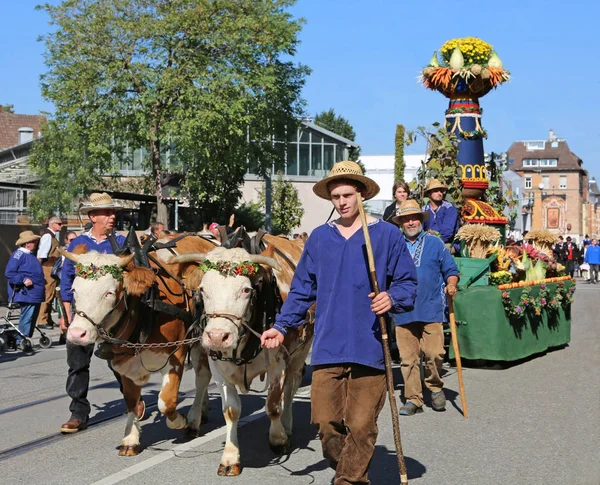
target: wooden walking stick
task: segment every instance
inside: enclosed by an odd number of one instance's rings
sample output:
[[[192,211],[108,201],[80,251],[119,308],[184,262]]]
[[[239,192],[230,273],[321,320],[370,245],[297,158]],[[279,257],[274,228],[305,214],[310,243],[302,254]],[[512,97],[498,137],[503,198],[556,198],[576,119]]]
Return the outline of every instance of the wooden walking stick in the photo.
[[[399,417],[398,412],[397,403],[395,398],[391,356],[386,321],[384,315],[378,315],[378,318],[381,330],[384,355],[385,369],[388,395],[392,417],[394,439],[400,475],[400,481],[402,485],[408,485],[407,471],[401,443]],[[376,270],[368,227],[362,199],[361,192],[356,193],[366,246],[369,268],[370,277],[373,291],[376,295],[380,293],[376,274]]]
[[[463,416],[468,419],[468,413],[465,393],[462,372],[462,367],[456,330],[456,324],[454,310],[453,298],[448,295],[449,315],[452,342],[457,368],[457,372],[459,385],[459,389],[463,411]]]

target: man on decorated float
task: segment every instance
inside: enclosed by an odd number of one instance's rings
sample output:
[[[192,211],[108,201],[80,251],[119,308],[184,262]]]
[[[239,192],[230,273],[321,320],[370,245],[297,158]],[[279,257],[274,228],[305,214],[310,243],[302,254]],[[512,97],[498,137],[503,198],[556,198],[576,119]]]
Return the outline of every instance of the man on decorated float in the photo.
[[[125,244],[126,238],[119,234],[113,234],[117,210],[121,209],[107,193],[92,193],[88,201],[80,210],[82,214],[86,215],[90,218],[92,225],[90,230],[73,239],[67,248],[68,252],[73,252],[77,246],[84,245],[89,252],[93,250],[101,253],[114,254],[113,245],[121,247]],[[89,386],[89,370],[94,344],[86,346],[77,345],[66,341],[67,363],[69,368],[66,386],[67,393],[72,399],[69,409],[71,413],[71,418],[61,426],[61,433],[74,433],[86,428],[91,408],[87,397]],[[66,332],[72,319],[73,283],[76,276],[76,269],[72,261],[65,258],[61,275],[60,291],[64,304],[66,313],[60,321],[61,331]],[[138,416],[141,420],[145,412],[145,404],[141,398],[138,407]],[[96,352],[97,357],[109,360],[111,356]],[[121,385],[120,377],[116,372],[115,376]]]
[[[420,363],[421,351],[424,355],[425,375],[425,385],[431,393],[431,403],[434,410],[441,411],[445,409],[446,401],[443,389],[443,381],[440,374],[445,353],[444,346],[443,322],[446,321],[445,310],[445,295],[454,298],[459,277],[459,271],[449,251],[440,238],[424,231],[424,223],[431,217],[429,212],[420,210],[418,202],[413,199],[403,202],[393,220],[404,232],[407,247],[415,265],[419,282],[414,310],[394,315],[396,327],[396,338],[401,360],[401,369],[405,385],[405,403],[399,411],[400,415],[410,416],[422,412],[424,403],[421,380]]]
[[[449,188],[437,179],[430,179],[427,184],[424,193],[425,197],[429,197],[429,202],[423,207],[423,211],[429,213],[430,216],[424,221],[423,228],[425,231],[432,230],[439,232],[443,241],[449,249],[460,226],[459,214],[457,208],[452,204],[444,199]]]
[[[416,272],[400,231],[391,224],[369,216],[367,220],[381,292],[376,296],[371,290],[357,196],[367,200],[379,193],[379,186],[371,179],[365,176],[357,162],[343,161],[335,164],[326,178],[315,184],[313,190],[317,196],[332,202],[340,218],[316,228],[308,239],[293,278],[290,291],[273,328],[263,333],[261,340],[263,347],[275,348],[282,344],[287,332],[301,325],[310,307],[316,300],[315,333],[311,361],[313,368],[311,398],[313,423],[317,426],[324,456],[335,471],[334,485],[368,484],[368,470],[373,454],[378,433],[377,420],[385,401],[386,381],[381,335],[377,317],[390,311],[399,312],[412,310],[417,286]]]

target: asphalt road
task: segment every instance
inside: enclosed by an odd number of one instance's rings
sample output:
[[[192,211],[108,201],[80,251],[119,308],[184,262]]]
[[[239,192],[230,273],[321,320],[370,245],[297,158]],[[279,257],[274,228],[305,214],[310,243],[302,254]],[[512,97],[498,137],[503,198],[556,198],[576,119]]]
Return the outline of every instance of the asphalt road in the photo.
[[[310,421],[310,371],[307,375],[294,406],[294,433],[291,453],[277,457],[267,446],[268,420],[264,414],[264,397],[257,395],[242,396],[243,418],[239,432],[243,470],[240,478],[219,478],[216,473],[224,442],[224,425],[218,393],[212,392],[209,422],[202,428],[200,437],[189,441],[182,432],[169,430],[155,408],[142,427],[142,453],[135,457],[118,457],[117,449],[125,427],[124,406],[114,379],[105,362],[94,358],[91,371],[92,423],[97,423],[85,431],[66,437],[56,435],[61,424],[68,419],[68,399],[65,394],[66,367],[64,346],[57,346],[58,331],[50,331],[55,346],[25,356],[22,352],[0,354],[0,483],[87,484],[153,484],[174,483],[223,484],[330,484],[333,474],[321,456],[320,445]],[[428,408],[423,414],[400,419],[403,446],[411,484],[474,485],[545,485],[551,483],[570,485],[600,485],[600,391],[596,371],[600,362],[599,316],[600,287],[579,283],[573,313],[572,338],[570,345],[506,368],[465,368],[464,375],[470,418],[462,418],[455,369],[448,367],[445,379],[449,403],[446,411],[440,414]],[[389,410],[386,406],[379,419],[380,434],[370,473],[372,484],[399,484]],[[192,402],[193,375],[187,370],[182,386],[180,409],[185,413]],[[156,375],[143,391],[148,403],[155,402],[160,380]],[[46,442],[14,451],[14,447],[47,437]],[[398,391],[402,386],[399,368],[394,369]]]

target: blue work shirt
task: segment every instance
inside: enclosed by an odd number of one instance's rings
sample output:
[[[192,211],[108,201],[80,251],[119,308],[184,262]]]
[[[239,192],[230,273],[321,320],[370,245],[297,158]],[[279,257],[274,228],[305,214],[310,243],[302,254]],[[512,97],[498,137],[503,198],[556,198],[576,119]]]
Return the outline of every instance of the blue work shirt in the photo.
[[[372,293],[363,230],[358,230],[347,240],[334,223],[328,223],[314,230],[307,242],[293,278],[290,291],[273,328],[285,334],[289,328],[297,327],[304,323],[307,311],[316,300],[315,331],[311,360],[312,365],[354,363],[384,370],[384,363],[380,327],[377,315],[370,309],[372,301],[367,294]],[[369,225],[369,229],[380,291],[387,291],[393,302],[393,312],[403,312],[412,310],[417,290],[417,277],[415,268],[404,241],[404,236],[396,227],[379,219]]]
[[[432,208],[429,202],[423,207],[423,211],[429,212],[430,216],[427,220],[423,222],[423,229],[426,231],[430,229],[439,232],[444,243],[452,243],[455,235],[458,231],[460,227],[460,223],[458,211],[454,205],[447,201],[443,200],[441,205],[436,211]]]
[[[82,244],[86,246],[88,251],[95,251],[106,254],[113,254],[112,247],[108,238],[98,242],[92,235],[90,231],[79,236],[72,240],[67,249],[70,253],[76,247]],[[72,286],[75,278],[75,264],[70,260],[65,258],[61,274],[60,294],[64,302],[72,302],[73,296]],[[119,234],[115,234],[116,242],[120,248],[125,244],[126,238]]]
[[[450,276],[459,276],[459,272],[456,264],[441,239],[434,235],[429,234],[423,231],[414,242],[406,241],[407,246],[415,264],[419,282],[414,310],[393,316],[397,326],[414,322],[446,322],[445,310],[446,306],[445,283]]]
[[[15,290],[14,286],[22,284],[27,277],[33,282],[32,286],[19,289],[14,296],[14,302],[33,304],[36,303],[41,303],[45,301],[45,280],[42,266],[36,256],[28,250],[24,248],[18,248],[11,256],[8,261],[5,271],[5,275],[10,286],[9,299]]]

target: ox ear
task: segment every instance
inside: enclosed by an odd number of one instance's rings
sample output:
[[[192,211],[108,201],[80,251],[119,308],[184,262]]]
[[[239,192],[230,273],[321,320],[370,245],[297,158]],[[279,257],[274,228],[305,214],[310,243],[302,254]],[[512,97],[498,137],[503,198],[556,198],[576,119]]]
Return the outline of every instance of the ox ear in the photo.
[[[185,275],[186,287],[193,291],[198,289],[200,285],[204,275],[204,271],[203,271],[198,267],[190,267]]]
[[[124,286],[128,294],[134,296],[141,296],[145,291],[151,287],[154,281],[155,275],[152,270],[145,268],[138,267],[124,273]]]

